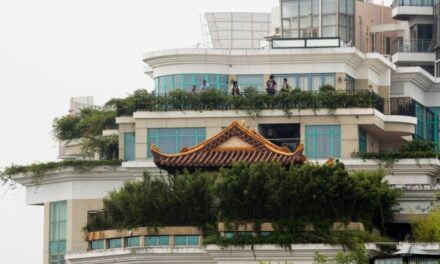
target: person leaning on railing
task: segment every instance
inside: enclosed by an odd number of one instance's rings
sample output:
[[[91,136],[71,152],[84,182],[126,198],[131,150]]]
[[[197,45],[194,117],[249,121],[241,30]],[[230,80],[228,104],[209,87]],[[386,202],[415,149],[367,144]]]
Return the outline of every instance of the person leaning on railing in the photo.
[[[274,75],[270,75],[270,77],[268,81],[266,83],[266,90],[268,95],[274,96],[276,94],[277,84],[275,80],[274,79]]]
[[[240,86],[239,86],[237,81],[233,81],[233,85],[231,87],[231,95],[234,96],[239,96],[240,94]]]
[[[288,80],[289,79],[285,78],[283,80],[283,84],[281,88],[281,92],[286,92],[291,90],[293,88],[289,85]]]

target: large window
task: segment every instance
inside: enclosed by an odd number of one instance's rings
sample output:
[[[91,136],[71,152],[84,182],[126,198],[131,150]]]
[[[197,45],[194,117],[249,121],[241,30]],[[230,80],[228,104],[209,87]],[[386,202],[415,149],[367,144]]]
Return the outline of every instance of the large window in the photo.
[[[182,89],[190,92],[194,84],[198,90],[200,88],[203,80],[206,80],[210,87],[211,88],[219,89],[225,92],[229,91],[228,90],[228,75],[212,74],[179,74],[175,75],[170,75],[158,77],[155,80],[155,89],[157,94],[167,94],[175,89]]]
[[[67,201],[61,201],[59,202],[54,202],[50,203],[50,231],[49,254],[49,260],[50,264],[65,264],[64,255],[66,252],[66,243],[67,211]]]
[[[303,90],[310,91],[318,91],[321,86],[328,85],[335,87],[336,83],[336,73],[314,73],[312,74],[297,74],[275,75],[275,80],[278,84],[279,87],[281,87],[284,78],[287,78],[290,86],[294,88],[299,88]]]
[[[346,42],[354,42],[354,22],[355,0],[281,0],[282,24],[283,38],[306,38],[329,37],[339,37]]]
[[[200,240],[199,236],[195,235],[177,235],[179,236],[175,236],[175,245],[178,246],[198,246],[200,242]]]
[[[160,236],[146,236],[145,239],[145,245],[148,246],[152,247],[159,246],[169,246],[169,236],[167,235],[164,235]]]
[[[135,133],[124,133],[124,160],[127,161],[134,161],[135,159]]]
[[[107,240],[107,247],[108,249],[121,248],[122,246],[122,239],[120,238],[114,238],[116,239],[111,239]]]
[[[238,83],[243,90],[247,88],[253,87],[260,91],[263,91],[265,87],[264,88],[264,84],[263,75],[238,75],[237,78]]]
[[[153,157],[150,149],[153,144],[159,147],[162,152],[170,154],[177,153],[181,151],[185,147],[191,147],[202,142],[206,140],[206,128],[151,128],[147,130],[148,153],[148,157],[151,158]]]
[[[104,249],[104,240],[95,240],[90,242],[90,249],[93,250],[100,250]]]
[[[341,129],[340,125],[311,125],[306,127],[306,153],[307,157],[314,159],[326,159],[330,157],[341,158]]]
[[[140,245],[140,237],[138,236],[136,237],[131,237],[125,238],[125,247],[129,248],[134,247],[139,247]]]

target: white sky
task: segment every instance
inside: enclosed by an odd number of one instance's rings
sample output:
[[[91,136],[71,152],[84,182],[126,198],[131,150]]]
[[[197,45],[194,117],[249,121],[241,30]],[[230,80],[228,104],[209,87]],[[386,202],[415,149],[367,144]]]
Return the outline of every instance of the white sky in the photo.
[[[122,97],[139,88],[152,88],[152,82],[142,71],[144,65],[141,59],[143,53],[158,49],[186,47],[201,41],[201,29],[199,15],[204,12],[221,11],[237,11],[270,12],[272,6],[277,4],[278,0],[257,1],[253,0],[223,0],[219,1],[205,0],[171,0],[165,1],[135,0],[0,0],[0,168],[13,164],[28,164],[33,162],[55,160],[57,153],[57,145],[51,133],[51,123],[54,118],[67,113],[70,96],[95,96],[95,103],[102,104],[112,97]],[[0,262],[9,264],[20,263],[42,263],[42,227],[43,213],[40,207],[24,206],[24,188],[7,192],[0,187]]]
[[[252,0],[223,0],[219,1],[201,0],[171,0],[165,1],[135,0],[0,0],[0,168],[13,164],[26,164],[38,161],[55,160],[57,155],[57,145],[51,133],[51,122],[56,117],[66,114],[69,106],[69,98],[76,96],[95,96],[95,103],[102,104],[112,97],[122,97],[139,88],[152,88],[152,81],[142,72],[144,65],[141,59],[143,53],[157,49],[185,47],[202,41],[199,14],[211,11],[243,11],[270,12],[272,6],[276,5],[277,0],[256,1]],[[0,187],[0,263],[42,263],[42,237],[43,213],[40,207],[24,206],[24,188],[5,193]]]

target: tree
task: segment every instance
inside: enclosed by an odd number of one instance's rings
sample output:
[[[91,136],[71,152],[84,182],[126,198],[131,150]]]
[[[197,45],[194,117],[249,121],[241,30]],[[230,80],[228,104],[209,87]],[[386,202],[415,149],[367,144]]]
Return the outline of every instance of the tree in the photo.
[[[420,217],[412,223],[413,229],[414,237],[417,242],[440,242],[440,209],[433,209],[426,217]]]

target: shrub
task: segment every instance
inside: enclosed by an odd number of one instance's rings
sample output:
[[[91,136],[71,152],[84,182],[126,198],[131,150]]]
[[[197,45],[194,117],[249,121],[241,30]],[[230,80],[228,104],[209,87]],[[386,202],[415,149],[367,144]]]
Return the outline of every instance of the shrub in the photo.
[[[402,152],[430,152],[435,151],[435,143],[431,141],[421,140],[414,140],[410,142],[408,142],[401,147],[400,150]]]
[[[428,214],[425,219],[423,216],[415,220],[412,225],[413,227],[413,232],[416,242],[436,242],[436,243],[440,242],[440,209],[435,209]]]
[[[114,228],[129,228],[145,226],[195,225],[205,230],[217,221],[229,223],[253,223],[257,229],[262,221],[272,222],[276,231],[283,232],[307,239],[308,233],[304,235],[305,226],[312,223],[316,232],[312,236],[321,236],[317,241],[326,241],[330,235],[330,226],[335,222],[361,221],[368,227],[384,227],[383,223],[391,220],[399,192],[392,189],[382,181],[383,177],[382,173],[360,173],[350,176],[341,163],[331,166],[323,166],[308,164],[287,169],[276,163],[256,163],[252,164],[238,163],[229,168],[216,172],[204,172],[186,173],[168,178],[153,178],[146,173],[143,182],[127,182],[121,190],[110,193],[104,201],[104,209],[108,225]],[[219,207],[213,210],[214,200]],[[88,228],[100,229],[100,226]]]

